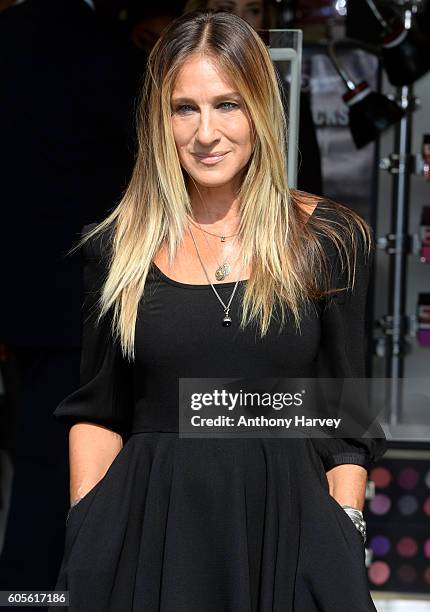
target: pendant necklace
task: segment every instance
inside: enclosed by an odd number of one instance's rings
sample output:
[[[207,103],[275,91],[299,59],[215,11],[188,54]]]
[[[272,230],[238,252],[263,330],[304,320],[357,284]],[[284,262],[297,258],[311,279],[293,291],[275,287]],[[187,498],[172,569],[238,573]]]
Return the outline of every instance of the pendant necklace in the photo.
[[[198,250],[198,248],[192,232],[190,227],[189,229],[190,233],[194,243],[198,257],[206,277],[222,307],[224,312],[224,316],[222,320],[222,325],[225,327],[230,327],[232,323],[232,320],[230,316],[230,306],[240,281],[240,277],[236,282],[232,293],[226,305],[210,280]],[[240,270],[239,277],[243,269],[243,265]]]
[[[227,258],[220,266],[218,259],[217,261],[218,267],[215,272],[215,277],[217,281],[222,281],[231,273],[232,267]],[[228,236],[215,234],[204,229],[198,224],[189,218],[189,221],[195,225],[199,229],[203,232],[210,235],[220,238],[221,242],[225,242],[226,238],[230,238],[234,237],[238,235],[238,233]],[[207,242],[209,247],[208,240]]]
[[[227,238],[231,238],[236,236],[239,234],[237,233],[232,235],[226,236],[228,235],[221,235],[210,232],[201,228],[200,224],[198,224],[198,226],[201,230],[202,231],[210,235],[220,238],[221,242],[225,242]],[[195,223],[190,217],[189,220],[195,225],[196,225],[196,221]]]

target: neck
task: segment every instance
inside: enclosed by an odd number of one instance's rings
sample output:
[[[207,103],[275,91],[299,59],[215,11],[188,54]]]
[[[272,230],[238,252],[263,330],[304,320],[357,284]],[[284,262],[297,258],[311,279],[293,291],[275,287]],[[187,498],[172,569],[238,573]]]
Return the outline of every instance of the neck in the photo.
[[[198,191],[192,181],[189,181],[189,190],[191,203],[195,219],[200,223],[205,224],[214,224],[218,222],[226,223],[230,221],[237,222],[239,213],[239,200],[236,189],[231,184],[219,187],[210,187],[198,186]]]

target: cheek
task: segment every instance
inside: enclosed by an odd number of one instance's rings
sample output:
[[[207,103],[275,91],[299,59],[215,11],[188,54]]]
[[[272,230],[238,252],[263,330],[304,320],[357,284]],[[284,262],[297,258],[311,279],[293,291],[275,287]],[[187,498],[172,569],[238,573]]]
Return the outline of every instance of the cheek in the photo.
[[[231,118],[228,123],[225,127],[225,133],[228,139],[235,144],[241,147],[251,147],[251,140],[252,136],[250,126],[248,120],[244,116],[239,116],[235,118]]]
[[[178,121],[172,120],[172,130],[175,143],[178,149],[188,144],[193,134],[193,130],[190,122]]]

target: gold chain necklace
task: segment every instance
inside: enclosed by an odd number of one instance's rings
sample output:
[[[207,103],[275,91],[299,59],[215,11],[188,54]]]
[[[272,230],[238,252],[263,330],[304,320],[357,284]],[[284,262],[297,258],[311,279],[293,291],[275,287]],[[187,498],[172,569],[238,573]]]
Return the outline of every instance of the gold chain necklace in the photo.
[[[190,218],[189,219],[190,221],[203,232],[204,232],[210,235],[220,238],[221,242],[225,242],[227,240],[226,239],[234,237],[238,235],[238,233],[232,235],[226,236],[228,235],[221,235],[209,232],[209,231],[203,229],[200,225],[200,224],[195,225],[197,224]]]
[[[220,265],[217,257],[215,256],[216,261],[218,266],[215,272],[215,277],[217,281],[222,281],[230,274],[232,270],[232,266],[228,259],[224,259],[224,262]],[[198,222],[194,222],[188,215],[188,219],[192,224],[203,232],[210,235],[220,238],[221,242],[225,242],[226,238],[234,237],[238,235],[238,233],[230,236],[220,236],[203,229]],[[213,254],[213,251],[209,244],[208,240],[205,238],[207,243]]]

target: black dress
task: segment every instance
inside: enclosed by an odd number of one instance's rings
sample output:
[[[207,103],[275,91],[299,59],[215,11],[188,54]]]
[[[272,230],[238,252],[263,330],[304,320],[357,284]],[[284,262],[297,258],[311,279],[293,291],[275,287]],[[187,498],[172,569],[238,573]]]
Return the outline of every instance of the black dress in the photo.
[[[178,434],[178,377],[364,377],[364,309],[369,269],[360,256],[355,291],[307,314],[299,336],[290,325],[279,335],[275,323],[261,341],[252,325],[239,331],[239,297],[246,281],[240,283],[232,305],[236,311],[231,328],[221,326],[222,309],[210,285],[191,285],[169,279],[153,264],[139,309],[136,330],[136,362],[132,365],[123,359],[117,342],[110,340],[108,318],[97,328],[94,323],[93,309],[106,269],[107,236],[90,240],[84,248],[86,297],[80,388],[63,400],[53,414],[65,424],[86,421],[102,424],[124,436],[125,444],[101,480],[72,509],[67,523],[64,555],[55,589],[68,590],[72,612],[362,612],[375,610],[368,589],[362,538],[340,505],[330,496],[325,472],[337,464],[352,463],[368,468],[385,452],[385,439],[286,438],[180,438]],[[231,282],[217,287],[226,302],[235,283]]]

